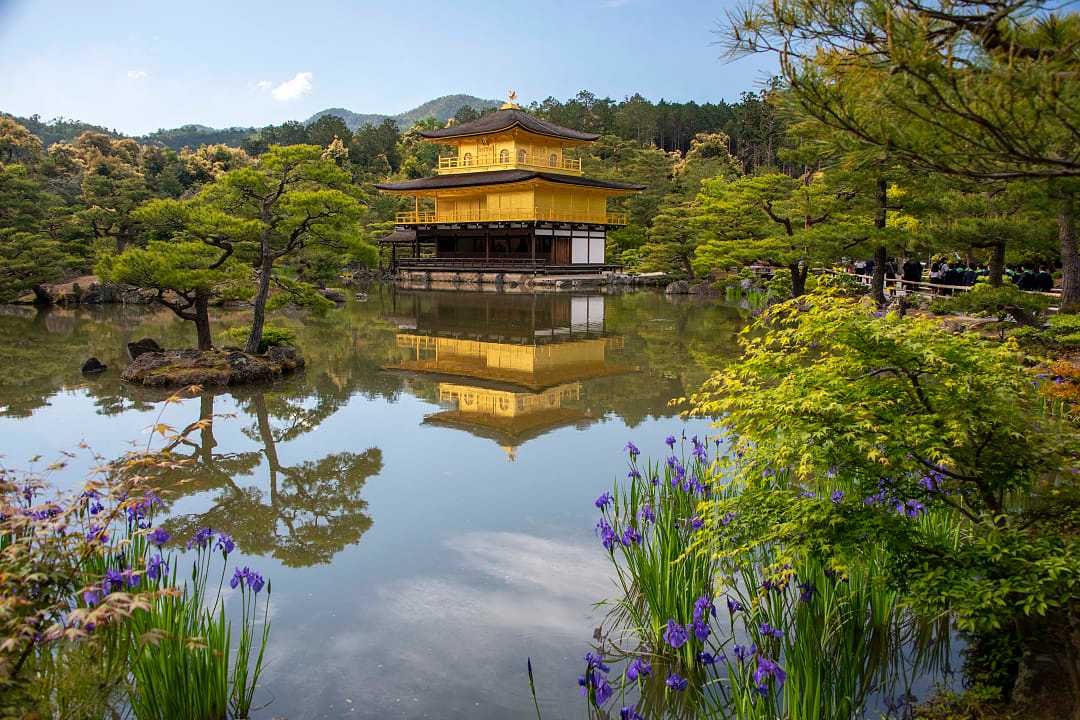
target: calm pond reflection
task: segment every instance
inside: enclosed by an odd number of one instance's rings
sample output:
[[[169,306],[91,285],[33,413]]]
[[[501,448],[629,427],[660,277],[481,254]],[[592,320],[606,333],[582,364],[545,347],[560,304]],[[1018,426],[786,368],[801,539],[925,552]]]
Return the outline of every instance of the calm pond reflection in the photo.
[[[242,554],[234,561],[260,569],[273,583],[271,643],[259,718],[357,717],[535,718],[525,674],[526,657],[532,658],[545,717],[582,717],[576,682],[582,656],[599,618],[591,603],[614,594],[608,562],[593,535],[593,499],[624,471],[621,449],[629,438],[658,455],[663,437],[683,427],[667,401],[693,391],[708,374],[736,352],[735,335],[745,322],[745,312],[722,303],[676,302],[654,292],[613,295],[490,294],[408,290],[374,285],[366,297],[319,317],[283,311],[272,321],[292,328],[309,364],[304,371],[271,386],[200,395],[166,407],[163,394],[120,383],[126,342],[148,336],[170,347],[193,343],[193,332],[169,314],[142,307],[36,310],[0,306],[0,331],[8,355],[0,392],[0,452],[9,466],[26,467],[35,453],[49,461],[83,443],[107,458],[145,441],[154,418],[192,432],[173,449],[193,462],[167,496],[170,529],[182,537],[205,525],[232,533]],[[83,451],[57,477],[72,486],[96,463]],[[83,378],[78,365],[92,354],[110,366],[100,377]],[[214,319],[217,332],[247,320],[244,312],[221,311]],[[693,421],[687,433],[707,432],[705,421]]]

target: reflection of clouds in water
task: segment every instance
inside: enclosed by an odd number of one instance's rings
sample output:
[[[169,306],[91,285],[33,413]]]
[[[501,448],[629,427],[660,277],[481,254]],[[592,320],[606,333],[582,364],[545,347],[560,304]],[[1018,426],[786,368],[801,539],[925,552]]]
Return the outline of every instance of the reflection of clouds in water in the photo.
[[[591,603],[612,591],[610,562],[595,547],[552,540],[519,533],[493,532],[486,533],[476,532],[449,539],[445,545],[462,555],[466,566],[497,578],[501,578],[511,585],[542,589],[561,596],[582,598]]]
[[[445,541],[445,576],[415,576],[377,587],[370,595],[318,609],[319,599],[289,603],[288,613],[276,607],[280,615],[300,613],[307,619],[281,620],[271,635],[272,677],[266,681],[278,691],[277,701],[266,710],[296,720],[313,717],[311,707],[351,717],[530,717],[531,704],[524,667],[530,655],[538,672],[538,696],[552,700],[551,711],[579,707],[571,674],[577,673],[577,657],[564,657],[567,640],[585,650],[597,619],[591,603],[613,594],[609,561],[594,546],[564,542],[518,533],[473,532],[455,536]]]

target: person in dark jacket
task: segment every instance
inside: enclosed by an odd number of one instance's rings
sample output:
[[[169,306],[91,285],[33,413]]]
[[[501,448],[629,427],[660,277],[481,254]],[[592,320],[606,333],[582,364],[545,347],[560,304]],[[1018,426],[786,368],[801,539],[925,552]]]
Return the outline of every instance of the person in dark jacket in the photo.
[[[905,260],[902,268],[903,276],[903,280],[910,282],[922,282],[923,267],[922,264],[917,258],[910,257]]]
[[[1044,292],[1051,292],[1053,289],[1053,278],[1050,272],[1044,267],[1038,273],[1036,279],[1036,286],[1039,291]]]

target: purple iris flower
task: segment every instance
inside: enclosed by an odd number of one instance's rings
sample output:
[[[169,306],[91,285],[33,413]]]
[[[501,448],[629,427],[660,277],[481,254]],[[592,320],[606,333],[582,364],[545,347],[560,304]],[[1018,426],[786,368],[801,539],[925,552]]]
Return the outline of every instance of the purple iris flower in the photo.
[[[235,549],[235,544],[230,535],[223,533],[219,533],[218,540],[216,548],[223,551],[226,556]]]
[[[910,499],[905,503],[897,503],[897,512],[911,518],[916,518],[925,512],[925,506],[920,502],[914,499]]]
[[[693,619],[700,620],[711,614],[714,618],[716,614],[715,607],[713,604],[712,599],[707,596],[700,596],[695,602],[693,612]]]
[[[692,451],[692,455],[699,460],[703,462],[707,460],[707,454],[706,445],[697,440],[696,435],[692,440],[693,447]]]
[[[624,449],[625,449],[633,459],[640,455],[640,451],[637,447],[632,441],[628,441]]]
[[[767,682],[771,679],[775,679],[778,687],[782,687],[786,680],[786,673],[776,662],[758,655],[756,668],[753,677],[754,682],[760,692],[767,692]]]
[[[677,673],[672,672],[665,681],[666,686],[675,691],[680,692],[684,690],[688,687],[688,680],[679,676]]]
[[[844,492],[839,490],[835,490],[831,495],[831,501],[835,504],[839,504],[843,500],[844,496]]]
[[[741,603],[737,600],[730,597],[727,597],[726,601],[729,613],[733,614],[737,612],[742,611],[744,608]]]
[[[604,705],[610,699],[614,692],[612,687],[607,678],[598,674],[594,674],[593,681],[595,692],[595,703],[598,707]]]
[[[91,542],[99,542],[104,543],[108,542],[109,538],[106,528],[92,523],[86,535],[86,539]]]
[[[622,535],[621,540],[622,544],[628,547],[632,545],[640,543],[642,538],[641,534],[636,529],[631,526],[627,526]]]
[[[676,623],[674,619],[668,619],[666,630],[663,635],[664,640],[673,648],[677,649],[687,642],[689,638],[689,634],[685,628],[680,624]]]
[[[167,574],[169,570],[169,566],[160,555],[150,558],[147,564],[146,573],[147,577],[152,580],[158,580],[163,574]]]
[[[632,706],[624,706],[620,711],[620,720],[644,720],[643,716],[638,713]]]
[[[85,604],[92,607],[98,604],[101,600],[102,595],[101,591],[95,589],[85,591],[82,596]]]
[[[611,551],[618,540],[618,537],[615,531],[605,518],[601,518],[596,527],[596,533],[600,536],[603,545],[607,550]]]
[[[800,595],[800,601],[806,603],[811,602],[816,589],[812,583],[801,583],[799,586],[801,592]]]
[[[699,516],[695,515],[690,518],[690,526],[693,530],[697,530],[703,528],[705,523]]]
[[[602,656],[589,652],[584,657],[584,658],[589,668],[599,669],[601,672],[606,673],[610,672],[610,667],[604,664]]]
[[[96,515],[104,510],[104,506],[99,501],[95,500],[89,507],[89,515]]]
[[[244,585],[251,589],[254,593],[258,593],[263,587],[265,582],[261,574],[246,567],[235,569],[234,575],[230,581],[230,587],[235,589]]]
[[[645,523],[655,523],[656,519],[654,511],[652,509],[650,504],[646,504],[641,509],[638,514],[641,521]]]
[[[632,468],[627,475],[627,480],[640,480],[642,476],[640,472],[637,468]]]
[[[676,443],[676,439],[674,435],[670,435],[665,439],[665,443],[672,449]]]
[[[124,585],[124,577],[121,572],[110,568],[107,571],[103,581],[103,588],[108,592],[115,592],[121,590]]]
[[[629,665],[626,672],[626,677],[632,682],[651,674],[651,664],[647,661],[645,661],[640,658],[635,658]]]
[[[802,498],[812,499],[816,499],[817,497],[816,493],[809,491],[805,491],[800,493],[799,497]]]
[[[757,651],[756,645],[753,644],[748,647],[742,645],[734,644],[733,652],[740,663],[744,662],[755,655]]]
[[[736,514],[732,512],[728,512],[722,517],[720,521],[722,526],[727,526],[736,518]]]
[[[698,640],[704,642],[709,636],[711,631],[706,621],[704,620],[698,619],[693,621],[692,626],[693,631]]]
[[[702,652],[697,655],[697,660],[702,664],[707,665],[711,665],[717,663],[718,659],[710,653],[706,652]]]
[[[595,500],[594,504],[598,509],[602,509],[613,502],[613,496],[609,492],[605,492]]]
[[[159,548],[163,546],[169,541],[171,537],[170,533],[161,527],[157,527],[148,537],[148,541],[155,546]]]
[[[769,637],[773,637],[781,640],[784,636],[784,633],[781,629],[772,627],[769,623],[765,622],[760,624],[759,629],[762,635]]]
[[[212,539],[213,533],[210,528],[200,528],[196,533],[193,539],[189,540],[186,547],[189,550],[195,547],[200,549],[204,549],[208,546]]]

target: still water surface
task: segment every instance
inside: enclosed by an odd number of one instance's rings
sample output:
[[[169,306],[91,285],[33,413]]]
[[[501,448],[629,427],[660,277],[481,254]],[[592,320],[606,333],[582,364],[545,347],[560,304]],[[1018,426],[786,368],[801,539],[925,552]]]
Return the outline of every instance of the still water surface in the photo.
[[[0,385],[0,453],[9,467],[27,467],[32,454],[51,459],[83,442],[105,457],[116,457],[145,437],[156,417],[180,429],[205,417],[214,421],[177,450],[195,461],[190,481],[171,489],[168,526],[182,537],[205,525],[232,533],[242,554],[229,562],[250,565],[272,579],[272,631],[259,718],[535,718],[524,669],[531,656],[545,718],[582,717],[576,678],[600,615],[591,604],[615,594],[608,561],[593,533],[595,497],[624,473],[622,448],[629,438],[657,457],[667,434],[709,432],[705,421],[682,423],[667,402],[691,391],[736,352],[735,335],[745,323],[745,312],[729,305],[679,302],[649,292],[618,295],[506,295],[403,290],[375,285],[365,301],[353,301],[322,318],[282,313],[273,322],[294,329],[308,368],[273,386],[207,394],[165,407],[162,394],[121,384],[125,342],[150,336],[169,348],[193,343],[190,329],[167,313],[139,307],[39,311],[0,307],[0,332],[10,361]],[[74,486],[94,463],[84,450],[58,480]],[[102,376],[83,378],[77,368],[91,354],[110,366]],[[245,314],[224,311],[215,318],[216,329],[244,323]]]

